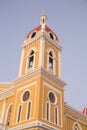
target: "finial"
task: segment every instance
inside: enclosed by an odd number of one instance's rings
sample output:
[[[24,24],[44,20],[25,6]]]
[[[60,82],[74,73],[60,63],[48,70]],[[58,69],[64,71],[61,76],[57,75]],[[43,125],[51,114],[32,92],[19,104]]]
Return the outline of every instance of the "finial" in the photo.
[[[44,9],[42,15],[40,18],[40,23],[42,26],[42,28],[46,28],[45,27],[47,21],[47,17],[44,12]]]
[[[44,9],[42,15],[45,15]]]

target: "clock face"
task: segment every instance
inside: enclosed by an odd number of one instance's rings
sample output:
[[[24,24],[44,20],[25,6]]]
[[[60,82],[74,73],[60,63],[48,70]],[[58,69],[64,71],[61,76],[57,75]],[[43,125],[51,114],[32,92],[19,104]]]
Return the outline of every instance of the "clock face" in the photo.
[[[28,91],[26,91],[25,93],[24,91],[23,98],[22,97],[23,101],[27,101],[28,100],[30,96],[30,92]]]
[[[55,97],[54,93],[53,92],[49,92],[49,99],[51,103],[55,103],[56,98]]]

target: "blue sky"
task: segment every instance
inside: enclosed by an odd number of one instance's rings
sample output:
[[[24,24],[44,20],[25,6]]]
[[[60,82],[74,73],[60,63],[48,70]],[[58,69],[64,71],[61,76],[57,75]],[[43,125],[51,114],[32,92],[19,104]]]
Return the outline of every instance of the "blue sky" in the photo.
[[[23,43],[28,32],[32,31],[31,30],[39,25],[39,19],[42,14],[43,10],[44,10],[48,18],[47,24],[57,35],[60,41],[63,48],[62,55],[62,77],[65,82],[67,82],[67,86],[65,88],[65,102],[66,102],[73,107],[81,111],[87,103],[86,98],[87,100],[87,0],[35,0],[37,1],[31,0],[0,0],[0,82],[8,82],[14,80],[18,75],[20,62],[21,52],[21,46]]]

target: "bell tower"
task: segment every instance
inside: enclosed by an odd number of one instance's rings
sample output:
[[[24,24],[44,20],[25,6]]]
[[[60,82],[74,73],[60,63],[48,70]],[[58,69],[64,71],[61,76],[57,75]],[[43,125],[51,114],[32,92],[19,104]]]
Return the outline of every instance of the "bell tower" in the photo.
[[[19,104],[21,104],[25,102],[25,105],[29,99],[27,111],[29,108],[29,112],[27,116],[28,118],[25,121],[25,125],[27,120],[29,127],[27,126],[28,129],[34,128],[38,130],[40,129],[47,130],[58,130],[56,129],[63,130],[64,128],[64,87],[66,84],[61,78],[61,56],[62,48],[59,42],[59,40],[57,36],[47,25],[47,17],[44,13],[40,18],[40,25],[28,33],[24,42],[22,46],[22,52],[20,66],[19,75],[19,79],[23,80],[23,84],[20,84],[22,88],[18,90],[18,97],[19,103],[17,101],[17,106],[18,110],[22,111]],[[14,123],[16,119],[18,122],[22,122],[19,120],[24,120],[24,117],[19,118],[19,116],[18,115],[18,119],[14,118]],[[20,97],[21,95],[21,101],[20,99],[19,101]],[[26,109],[24,108],[23,112]],[[19,81],[18,84],[19,86]]]
[[[41,67],[45,69],[51,73],[52,73],[58,77],[61,78],[61,54],[62,48],[59,42],[59,40],[56,34],[46,25],[47,21],[47,16],[43,14],[40,18],[40,25],[28,33],[28,34],[25,40],[23,45],[22,46],[22,51],[21,62],[20,67],[19,76],[25,75],[25,74],[30,72]]]

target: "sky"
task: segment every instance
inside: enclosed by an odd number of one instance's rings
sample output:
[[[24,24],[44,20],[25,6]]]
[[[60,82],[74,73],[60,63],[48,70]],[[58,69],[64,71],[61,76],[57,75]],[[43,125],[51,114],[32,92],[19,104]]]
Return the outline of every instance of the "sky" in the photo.
[[[18,76],[20,63],[21,53],[21,47],[28,33],[29,32],[40,24],[40,17],[42,14],[43,10],[48,18],[47,25],[49,27],[56,33],[63,48],[62,53],[62,79],[68,84],[66,85],[64,90],[65,96],[65,102],[69,105],[75,108],[80,111],[84,110],[83,109],[87,104],[87,51],[87,0],[35,0],[0,0],[0,82],[9,82],[17,78]]]

